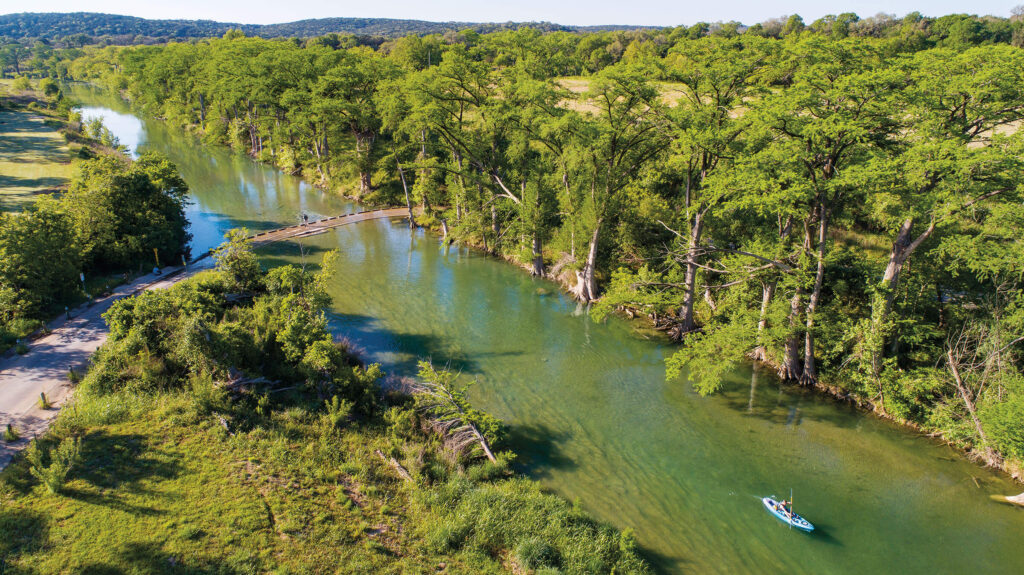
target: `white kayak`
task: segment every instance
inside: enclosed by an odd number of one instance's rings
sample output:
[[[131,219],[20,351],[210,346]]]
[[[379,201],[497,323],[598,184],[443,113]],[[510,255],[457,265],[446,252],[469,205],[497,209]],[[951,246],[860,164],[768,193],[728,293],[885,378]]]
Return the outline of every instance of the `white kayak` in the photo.
[[[793,527],[801,530],[805,532],[810,532],[814,530],[814,526],[809,522],[799,515],[794,513],[788,513],[783,509],[781,504],[772,497],[763,497],[762,501],[766,509],[779,520]]]

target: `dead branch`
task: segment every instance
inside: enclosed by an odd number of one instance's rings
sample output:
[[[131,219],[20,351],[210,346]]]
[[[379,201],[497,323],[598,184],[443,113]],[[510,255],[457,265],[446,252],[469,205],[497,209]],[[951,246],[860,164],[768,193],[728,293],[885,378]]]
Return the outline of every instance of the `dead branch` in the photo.
[[[396,470],[396,471],[404,480],[415,483],[415,481],[411,475],[398,461],[391,457],[387,456],[380,450],[375,450],[376,455],[382,459],[386,463]]]

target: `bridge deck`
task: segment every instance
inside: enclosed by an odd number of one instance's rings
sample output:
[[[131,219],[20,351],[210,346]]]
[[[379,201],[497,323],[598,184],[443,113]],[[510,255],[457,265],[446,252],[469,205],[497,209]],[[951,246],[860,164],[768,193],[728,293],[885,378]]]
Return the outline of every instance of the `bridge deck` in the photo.
[[[251,237],[254,246],[260,246],[274,242],[289,239],[317,235],[330,229],[353,223],[375,219],[398,218],[408,218],[408,208],[395,208],[372,210],[330,217],[304,224],[295,225],[259,233]],[[421,208],[413,208],[414,214],[419,215]]]

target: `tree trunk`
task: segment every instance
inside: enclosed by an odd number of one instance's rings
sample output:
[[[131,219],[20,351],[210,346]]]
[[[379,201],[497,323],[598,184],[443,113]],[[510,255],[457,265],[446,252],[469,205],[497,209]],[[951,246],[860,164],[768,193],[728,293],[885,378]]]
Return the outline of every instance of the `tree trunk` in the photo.
[[[371,155],[374,136],[373,132],[359,132],[355,134],[356,138],[356,152],[359,174],[360,196],[366,195],[373,190],[370,171]]]
[[[976,413],[976,407],[971,395],[962,378],[959,369],[958,362],[954,356],[952,349],[947,349],[947,359],[950,370],[953,376],[959,393],[968,411],[981,442],[983,450],[983,455],[986,465],[991,466],[997,466],[1000,461],[1000,457],[991,446],[988,440],[981,423]]]
[[[544,278],[545,270],[543,257],[542,244],[539,231],[535,230],[534,229],[532,241],[532,264],[531,275]]]
[[[800,358],[799,339],[799,317],[802,312],[803,304],[804,289],[799,280],[791,300],[791,308],[788,316],[789,332],[785,344],[782,363],[779,369],[779,378],[788,381],[798,381],[803,371]],[[810,250],[812,238],[810,228],[812,218],[808,218],[804,223],[804,236],[802,249],[805,254]]]
[[[694,311],[695,291],[695,286],[697,271],[697,252],[704,225],[703,213],[698,211],[692,223],[688,244],[686,260],[686,270],[684,280],[684,291],[682,304],[679,313],[679,326],[674,335],[677,340],[695,329]]]
[[[788,317],[790,332],[786,339],[783,356],[783,360],[779,368],[779,377],[786,381],[794,381],[799,379],[802,369],[800,357],[800,346],[798,329],[799,323],[798,319],[802,310],[802,302],[804,290],[798,285],[791,300],[790,312]]]
[[[495,249],[497,249],[497,239],[500,235],[500,226],[498,222],[496,206],[496,198],[492,194],[490,206],[491,230],[494,235],[495,239]]]
[[[599,237],[602,221],[599,219],[596,224],[589,245],[589,249],[587,259],[582,270],[576,272],[577,280],[577,284],[573,290],[574,295],[580,302],[587,303],[597,299],[597,291],[596,280],[594,275],[596,264]]]
[[[757,345],[752,353],[752,358],[756,361],[767,361],[767,351],[763,340],[763,336],[767,326],[767,312],[774,295],[777,285],[777,280],[762,283],[762,301],[757,329],[756,341]]]
[[[411,205],[411,200],[403,170],[400,163],[398,161],[396,155],[396,164],[405,196],[409,217],[409,223],[410,229],[414,229],[418,226],[415,221],[414,214]]]
[[[819,205],[818,249],[817,266],[813,289],[809,299],[806,311],[806,323],[803,373],[801,377],[801,385],[813,385],[817,383],[818,376],[816,368],[814,353],[815,353],[814,328],[815,311],[820,300],[825,267],[828,215],[827,207],[823,203]]]
[[[911,239],[911,233],[914,223],[914,217],[907,217],[901,226],[891,248],[889,260],[883,276],[881,286],[883,293],[876,296],[872,316],[873,342],[872,340],[871,358],[873,375],[876,381],[880,379],[886,341],[889,336],[888,320],[894,307],[901,272],[905,263],[913,253],[936,229],[933,221],[926,230],[916,238]]]

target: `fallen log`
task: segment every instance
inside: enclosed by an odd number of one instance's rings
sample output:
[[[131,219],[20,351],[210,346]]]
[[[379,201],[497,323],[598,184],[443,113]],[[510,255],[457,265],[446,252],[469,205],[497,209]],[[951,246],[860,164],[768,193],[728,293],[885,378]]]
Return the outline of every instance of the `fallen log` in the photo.
[[[399,475],[408,482],[415,482],[411,475],[398,461],[391,457],[387,456],[380,450],[375,450],[375,453],[384,461],[394,468]]]
[[[1024,507],[1024,493],[1014,496],[992,495],[990,497],[994,500],[1000,502]]]

